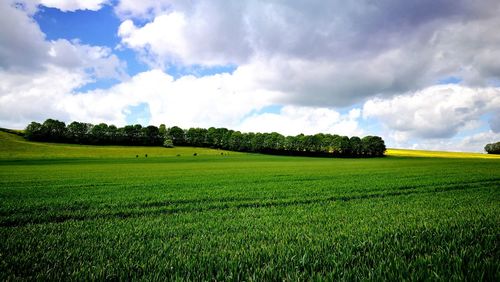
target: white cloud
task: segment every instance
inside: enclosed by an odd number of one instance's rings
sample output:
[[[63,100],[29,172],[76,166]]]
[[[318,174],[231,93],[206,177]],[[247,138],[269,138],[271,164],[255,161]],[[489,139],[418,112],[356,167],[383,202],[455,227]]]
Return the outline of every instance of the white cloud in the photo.
[[[4,71],[0,71],[0,126],[20,129],[25,128],[28,123],[35,120],[42,121],[49,117],[64,120],[68,120],[71,114],[68,109],[61,107],[59,103],[67,97],[74,89],[82,86],[88,82],[84,73],[74,71],[68,72],[67,69],[53,66],[49,66],[43,72],[31,73],[17,73]]]
[[[122,39],[122,44],[139,52],[152,65],[162,65],[166,63],[176,63],[188,65],[196,64],[209,66],[231,64],[241,64],[248,56],[250,47],[242,40],[229,34],[215,33],[220,31],[213,28],[213,24],[225,28],[233,23],[229,19],[234,17],[211,19],[206,19],[201,16],[209,12],[215,8],[209,5],[196,9],[196,15],[190,16],[180,11],[174,11],[156,16],[152,21],[140,27],[135,26],[132,20],[124,20],[119,29],[118,34]],[[245,32],[243,27],[237,25],[232,28]],[[213,21],[208,24],[207,20]]]
[[[65,12],[69,11],[72,12],[78,10],[89,10],[96,11],[101,9],[103,5],[108,4],[109,0],[39,0],[39,4],[52,8],[56,8],[60,10]]]
[[[22,128],[29,122],[33,120],[41,120],[50,117],[68,120],[72,114],[69,110],[64,108],[61,102],[72,96],[74,90],[96,80],[103,78],[112,78],[122,80],[128,77],[124,70],[126,66],[106,47],[86,45],[75,40],[71,41],[64,39],[49,41],[45,39],[45,35],[33,19],[33,15],[37,8],[36,3],[26,1],[19,5],[15,1],[0,1],[0,123],[4,126]]]
[[[0,115],[0,124],[11,126],[25,125],[32,120],[43,120],[49,117],[59,118],[65,121],[78,120],[96,123],[103,122],[125,125],[128,107],[146,103],[151,114],[150,124],[166,123],[171,126],[176,125],[184,127],[199,126],[203,127],[218,126],[236,127],[247,114],[268,105],[274,96],[279,94],[260,89],[237,70],[232,74],[219,74],[197,78],[189,75],[176,80],[161,70],[153,70],[141,73],[106,90],[96,90],[83,93],[73,91],[87,82],[85,74],[73,72],[62,75],[63,70],[57,69],[34,78],[30,76],[12,77],[4,73],[6,79],[1,87],[2,115]],[[58,83],[49,84],[52,79],[57,79]],[[17,107],[18,103],[29,107]]]
[[[30,73],[39,75],[49,67],[59,67],[78,72],[84,69],[91,78],[112,78],[121,79],[127,76],[124,71],[126,65],[119,60],[117,56],[113,54],[110,48],[83,44],[76,40],[70,41],[63,39],[48,41],[38,25],[33,19],[33,6],[24,2],[27,6],[16,6],[14,2],[8,1],[0,1],[0,69],[13,73]]]
[[[176,55],[170,59],[174,62],[177,58],[185,60],[189,57],[189,47],[183,35],[186,24],[184,16],[179,13],[171,13],[171,14],[159,16],[152,22],[140,28],[136,27],[130,19],[125,21],[119,26],[118,34],[122,39],[122,43],[134,49],[141,51],[147,55],[152,57],[147,59],[152,65],[157,61],[159,65],[163,65],[163,59],[158,59],[159,57],[164,58],[171,53]]]
[[[363,112],[364,118],[375,118],[390,129],[396,131],[395,139],[401,141],[411,138],[447,138],[455,136],[458,132],[473,129],[480,126],[480,118],[487,113],[500,111],[500,88],[472,88],[456,85],[440,85],[427,88],[416,92],[385,99],[375,98],[364,103]]]
[[[480,152],[484,153],[484,148],[486,144],[498,142],[500,139],[500,133],[495,133],[491,131],[482,132],[461,138],[445,139],[425,140],[421,140],[417,142],[410,143],[405,143],[400,146],[403,148],[408,148],[424,150],[449,151],[468,152]]]
[[[140,73],[130,79],[105,90],[100,89],[82,93],[73,91],[88,82],[84,72],[67,72],[62,68],[52,68],[41,75],[9,76],[6,72],[4,83],[0,85],[0,100],[2,104],[0,124],[17,127],[23,127],[32,120],[42,121],[49,117],[57,118],[68,122],[74,120],[96,123],[104,122],[119,125],[125,125],[129,108],[141,104],[146,104],[151,115],[150,124],[164,123],[170,126],[177,125],[184,128],[193,127],[207,127],[214,126],[227,127],[244,131],[267,132],[275,131],[285,134],[312,134],[320,132],[350,135],[360,135],[364,132],[359,128],[360,109],[354,109],[343,115],[332,109],[322,108],[284,106],[279,113],[268,113],[252,114],[273,103],[282,93],[259,88],[249,69],[239,68],[231,74],[227,73],[201,77],[185,76],[175,80],[169,75],[158,69]]]
[[[188,2],[182,0],[178,1],[174,0],[143,0],[139,1],[135,0],[120,0],[115,7],[115,10],[118,15],[123,18],[130,18],[149,19],[153,18],[157,15],[164,13],[170,9],[175,2],[176,7],[178,5],[182,5],[184,2]]]
[[[126,65],[124,62],[120,61],[118,57],[112,53],[111,49],[107,47],[97,46],[93,46],[81,43],[77,41],[69,41],[65,39],[61,39],[53,41],[47,42],[50,47],[48,53],[49,58],[46,60],[46,64],[51,64],[70,69],[84,69],[91,78],[113,78],[121,80],[127,78],[128,76],[125,71]]]
[[[38,69],[46,57],[49,47],[45,40],[45,36],[42,32],[37,24],[28,14],[33,12],[35,6],[26,6],[24,10],[21,7],[16,9],[11,1],[0,1],[0,69]]]
[[[186,76],[176,80],[160,70],[153,70],[135,75],[130,81],[119,84],[108,90],[92,91],[67,100],[67,108],[75,110],[71,112],[81,112],[80,117],[91,116],[87,109],[95,109],[93,105],[101,105],[101,112],[113,112],[118,114],[114,119],[117,124],[123,125],[125,121],[124,111],[127,107],[144,103],[148,104],[151,115],[150,123],[155,124],[163,123],[185,127],[198,126],[204,127],[217,126],[236,126],[245,115],[253,110],[261,108],[269,103],[275,93],[258,89],[237,71],[232,74],[220,74],[198,78],[191,76]]]
[[[171,63],[187,65],[217,65],[234,64],[262,70],[268,77],[260,76],[270,89],[288,93],[280,102],[302,106],[331,107],[348,106],[362,101],[375,95],[389,96],[434,85],[438,80],[452,76],[462,77],[464,86],[486,86],[491,80],[500,79],[500,70],[495,62],[500,44],[500,37],[496,31],[500,25],[500,19],[496,16],[500,10],[500,2],[487,0],[480,3],[462,0],[451,3],[447,0],[433,1],[377,1],[373,3],[346,1],[314,2],[224,1],[137,1],[121,0],[115,10],[126,19],[120,29],[119,35],[122,39],[122,45],[134,49],[151,65],[156,67]],[[144,17],[151,20],[142,26],[136,26],[132,21]]]
[[[334,110],[326,108],[314,108],[306,107],[286,106],[281,109],[279,113],[268,113],[254,114],[245,119],[238,128],[245,132],[278,132],[285,135],[297,135],[301,133],[307,134],[326,133],[352,136],[355,135],[362,135],[363,132],[358,123],[359,113],[359,109],[353,109],[346,115],[342,115]]]

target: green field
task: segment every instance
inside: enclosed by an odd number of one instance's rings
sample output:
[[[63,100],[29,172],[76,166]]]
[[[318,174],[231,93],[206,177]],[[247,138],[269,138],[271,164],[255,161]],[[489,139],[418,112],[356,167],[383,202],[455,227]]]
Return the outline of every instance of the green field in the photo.
[[[196,148],[100,147],[26,142],[20,137],[0,131],[0,280],[104,280],[146,279],[153,280],[398,280],[500,280],[500,159],[424,157],[394,156],[372,159],[346,159],[291,157],[238,153]]]

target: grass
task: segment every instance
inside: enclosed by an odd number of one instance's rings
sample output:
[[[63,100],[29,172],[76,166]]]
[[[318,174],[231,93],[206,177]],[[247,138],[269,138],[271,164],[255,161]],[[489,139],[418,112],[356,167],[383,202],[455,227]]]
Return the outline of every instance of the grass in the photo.
[[[104,280],[146,279],[152,280],[496,280],[500,279],[500,161],[496,159],[470,158],[391,157],[375,159],[341,159],[290,157],[235,153],[221,156],[220,151],[195,148],[148,148],[105,146],[101,147],[32,143],[0,131],[0,280]],[[151,156],[134,158],[139,149]],[[193,149],[200,154],[192,157]]]
[[[236,155],[241,153],[204,148],[180,147],[174,149],[170,148],[139,146],[99,146],[35,142],[26,141],[23,137],[0,131],[0,159],[10,160],[17,159],[57,159],[80,158],[92,159],[115,158],[136,158],[137,155],[142,158],[147,154],[149,158],[184,156],[191,156],[195,153],[202,156],[218,156],[222,153],[226,154]]]

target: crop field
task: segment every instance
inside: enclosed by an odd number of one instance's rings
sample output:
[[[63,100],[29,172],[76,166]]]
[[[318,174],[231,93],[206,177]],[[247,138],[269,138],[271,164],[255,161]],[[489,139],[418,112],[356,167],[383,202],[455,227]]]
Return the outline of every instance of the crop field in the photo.
[[[438,158],[452,158],[459,159],[463,158],[486,159],[495,159],[500,160],[500,155],[490,154],[476,153],[454,152],[432,151],[415,150],[397,149],[388,149],[386,152],[386,156],[406,157],[426,157],[433,158],[431,157]]]
[[[0,131],[0,280],[34,279],[43,280],[115,280],[136,279],[159,280],[364,280],[500,280],[500,159],[458,156],[411,157],[414,152],[391,150],[388,157],[369,159],[341,159],[273,156],[184,147],[171,149],[142,147],[88,146],[26,142],[20,137]]]

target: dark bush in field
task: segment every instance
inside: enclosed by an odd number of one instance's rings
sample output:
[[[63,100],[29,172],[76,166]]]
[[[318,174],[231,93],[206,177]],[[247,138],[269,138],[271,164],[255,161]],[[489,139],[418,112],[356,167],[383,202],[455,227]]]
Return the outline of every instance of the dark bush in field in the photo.
[[[103,123],[96,125],[78,122],[73,122],[67,126],[62,122],[53,119],[49,119],[42,124],[33,122],[27,126],[25,135],[27,139],[36,141],[63,142],[82,144],[103,144],[157,146],[172,147],[178,145],[215,148],[235,151],[285,155],[316,156],[361,157],[376,157],[383,156],[386,149],[384,141],[380,136],[368,136],[361,138],[355,136],[351,137],[321,133],[313,135],[284,136],[276,132],[268,133],[244,133],[223,128],[192,128],[184,130],[176,126],[167,129],[164,124],[158,128],[154,126],[128,125],[121,128]]]
[[[496,142],[496,143],[487,144],[484,149],[489,154],[500,154],[500,142]]]

